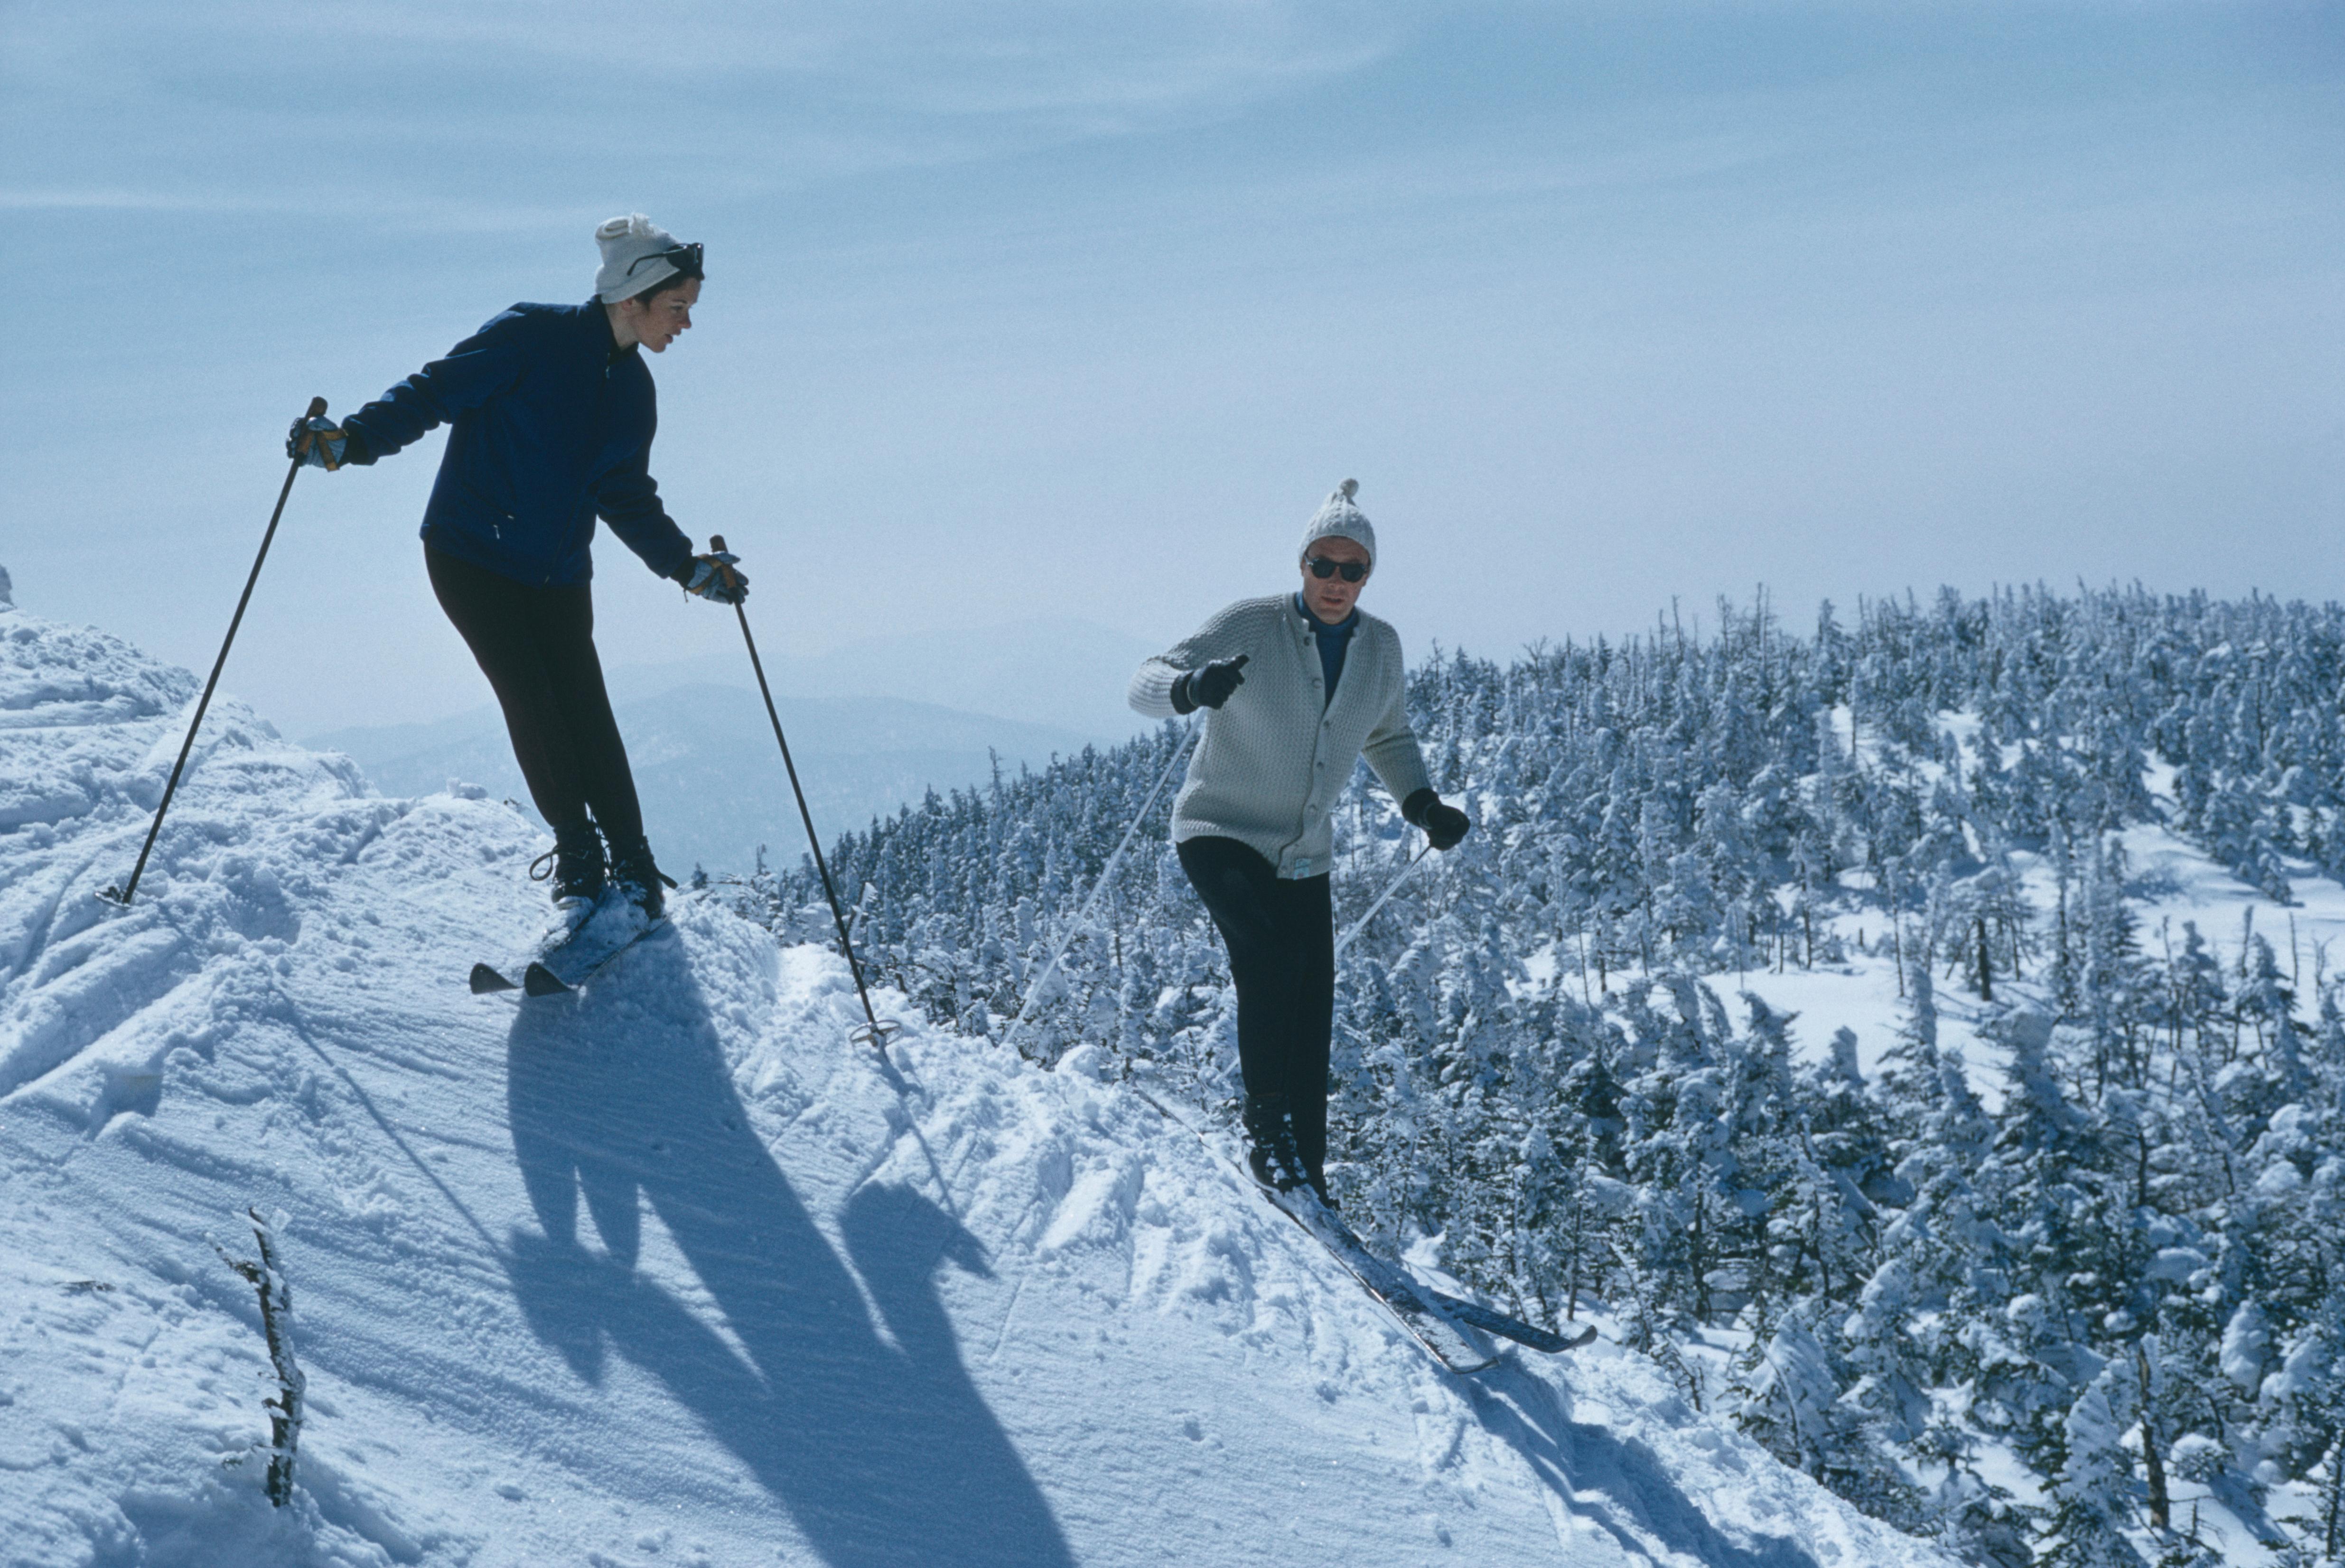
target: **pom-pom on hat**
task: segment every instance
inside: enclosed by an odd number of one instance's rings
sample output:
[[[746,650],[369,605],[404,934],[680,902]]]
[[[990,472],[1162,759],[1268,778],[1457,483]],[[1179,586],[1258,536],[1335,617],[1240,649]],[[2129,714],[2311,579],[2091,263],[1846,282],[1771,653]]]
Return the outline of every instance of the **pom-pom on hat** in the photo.
[[[1312,543],[1327,537],[1344,537],[1357,542],[1367,551],[1369,566],[1375,565],[1376,549],[1374,527],[1354,502],[1359,483],[1355,479],[1345,479],[1329,496],[1307,524],[1300,551],[1306,555]]]
[[[645,291],[676,274],[680,269],[662,254],[680,248],[675,237],[641,213],[604,219],[594,230],[603,260],[595,280],[596,297],[604,303],[615,303]]]

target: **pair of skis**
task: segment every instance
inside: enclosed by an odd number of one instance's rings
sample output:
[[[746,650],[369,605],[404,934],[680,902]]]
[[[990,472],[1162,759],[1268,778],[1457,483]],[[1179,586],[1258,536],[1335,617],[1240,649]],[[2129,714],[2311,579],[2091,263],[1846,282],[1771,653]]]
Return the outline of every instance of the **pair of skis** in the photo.
[[[1593,1325],[1568,1338],[1419,1283],[1398,1265],[1376,1256],[1339,1217],[1306,1188],[1283,1193],[1263,1189],[1269,1200],[1313,1237],[1446,1368],[1457,1374],[1477,1372],[1496,1364],[1501,1358],[1463,1330],[1468,1327],[1549,1354],[1579,1349],[1597,1339]]]
[[[518,983],[498,967],[484,962],[474,964],[468,981],[473,995],[501,994],[519,990],[532,999],[574,993],[597,973],[636,945],[667,928],[665,917],[646,923],[634,905],[607,893],[604,903],[565,939],[544,946],[528,962]]]
[[[1592,1325],[1570,1338],[1422,1284],[1396,1264],[1376,1255],[1341,1218],[1307,1188],[1284,1192],[1264,1188],[1244,1172],[1242,1179],[1327,1250],[1445,1369],[1467,1375],[1495,1366],[1500,1357],[1474,1338],[1467,1329],[1505,1339],[1548,1354],[1581,1349],[1598,1337]],[[1191,1130],[1215,1154],[1228,1159],[1207,1133],[1148,1090],[1135,1087],[1142,1099],[1168,1119]]]

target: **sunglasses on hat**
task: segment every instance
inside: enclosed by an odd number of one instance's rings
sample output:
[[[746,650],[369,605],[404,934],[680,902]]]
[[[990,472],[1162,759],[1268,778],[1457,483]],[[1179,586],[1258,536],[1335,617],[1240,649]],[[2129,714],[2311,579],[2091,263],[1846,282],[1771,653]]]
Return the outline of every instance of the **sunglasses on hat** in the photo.
[[[1314,577],[1322,581],[1339,574],[1345,583],[1356,583],[1362,582],[1369,572],[1369,567],[1365,563],[1355,561],[1337,561],[1323,557],[1306,557],[1303,563]]]
[[[703,278],[702,261],[704,246],[699,242],[680,245],[639,258],[627,269],[629,276],[646,262],[656,259],[670,262],[680,274],[689,278]]]

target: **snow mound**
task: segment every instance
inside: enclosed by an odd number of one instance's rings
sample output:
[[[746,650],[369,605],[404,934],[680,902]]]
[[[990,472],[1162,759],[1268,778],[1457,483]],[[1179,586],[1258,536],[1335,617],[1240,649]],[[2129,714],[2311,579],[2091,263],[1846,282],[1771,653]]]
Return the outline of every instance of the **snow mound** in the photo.
[[[345,760],[303,753],[232,700],[218,701],[134,908],[112,913],[90,895],[130,869],[197,686],[108,635],[0,611],[0,1558],[5,1564],[843,1564],[1665,1563],[1759,1568],[1880,1568],[1944,1560],[1851,1509],[1689,1406],[1647,1361],[1604,1343],[1560,1361],[1522,1355],[1474,1380],[1444,1373],[1318,1249],[1186,1132],[1118,1086],[1035,1070],[986,1046],[911,1021],[885,1060],[847,1041],[854,994],[833,955],[792,948],[700,896],[574,1001],[472,997],[463,975],[537,929],[541,897],[519,873],[542,841],[512,808],[452,795],[381,800]],[[213,1250],[249,1251],[245,1206],[276,1216],[311,1401],[292,1506],[273,1511],[261,1492],[268,1363],[252,1293]]]

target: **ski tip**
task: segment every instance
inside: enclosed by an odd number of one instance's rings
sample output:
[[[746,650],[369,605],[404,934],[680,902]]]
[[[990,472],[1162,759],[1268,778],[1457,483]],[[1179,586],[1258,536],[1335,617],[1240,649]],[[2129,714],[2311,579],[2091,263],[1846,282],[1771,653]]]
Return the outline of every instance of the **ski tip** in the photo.
[[[532,997],[543,997],[570,992],[573,988],[542,963],[532,963],[525,972],[523,987],[526,995]]]
[[[1550,1331],[1542,1331],[1537,1339],[1529,1335],[1514,1333],[1494,1325],[1478,1325],[1486,1332],[1514,1340],[1530,1349],[1550,1354],[1567,1353],[1582,1349],[1595,1341],[1599,1336],[1594,1325],[1585,1326],[1579,1333],[1568,1336]]]
[[[469,980],[470,990],[474,995],[486,995],[510,991],[520,987],[495,969],[484,963],[476,963],[472,969]]]
[[[1544,1334],[1536,1339],[1529,1335],[1513,1333],[1495,1326],[1477,1325],[1483,1332],[1511,1340],[1531,1350],[1548,1354],[1561,1354],[1579,1351],[1594,1342],[1599,1336],[1592,1325],[1576,1335],[1568,1337],[1558,1334]]]

